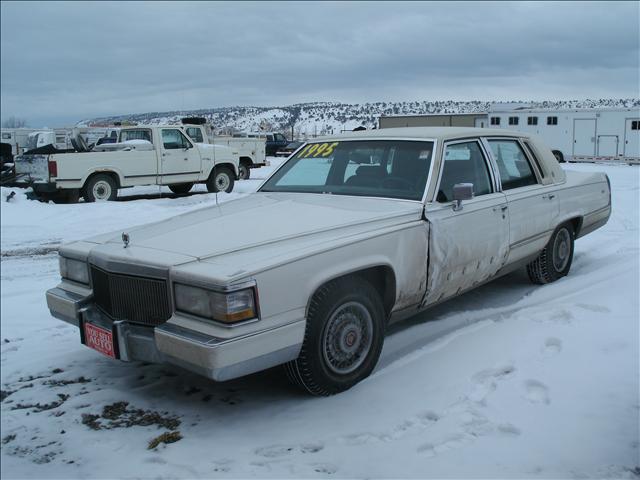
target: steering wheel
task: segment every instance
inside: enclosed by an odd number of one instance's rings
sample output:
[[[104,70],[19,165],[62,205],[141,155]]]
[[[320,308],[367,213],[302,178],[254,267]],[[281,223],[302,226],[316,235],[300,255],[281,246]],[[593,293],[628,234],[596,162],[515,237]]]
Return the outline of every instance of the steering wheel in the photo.
[[[386,178],[382,182],[382,188],[390,189],[407,190],[412,191],[415,187],[412,182],[406,179],[399,177],[395,176],[391,176]]]

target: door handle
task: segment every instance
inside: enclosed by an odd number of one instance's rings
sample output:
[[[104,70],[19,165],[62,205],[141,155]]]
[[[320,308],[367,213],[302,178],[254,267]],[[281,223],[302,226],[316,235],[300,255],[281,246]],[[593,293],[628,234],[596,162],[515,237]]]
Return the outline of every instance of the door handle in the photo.
[[[162,153],[162,157],[166,157],[167,155],[167,153]]]
[[[553,194],[549,194],[547,195],[543,195],[542,197],[543,199],[547,199],[551,200],[555,198],[555,195]]]
[[[184,161],[188,161],[188,158],[186,157],[185,156]]]
[[[494,207],[493,210],[495,212],[499,210],[499,209],[503,212],[507,210],[508,208],[508,206],[507,205],[503,205],[499,207]]]

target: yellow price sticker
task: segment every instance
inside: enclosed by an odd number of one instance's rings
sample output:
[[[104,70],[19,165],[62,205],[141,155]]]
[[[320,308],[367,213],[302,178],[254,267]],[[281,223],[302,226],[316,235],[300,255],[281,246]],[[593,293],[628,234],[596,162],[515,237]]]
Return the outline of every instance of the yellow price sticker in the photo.
[[[315,143],[306,145],[297,155],[298,158],[325,158],[330,156],[339,144],[339,142],[335,142],[333,143]]]

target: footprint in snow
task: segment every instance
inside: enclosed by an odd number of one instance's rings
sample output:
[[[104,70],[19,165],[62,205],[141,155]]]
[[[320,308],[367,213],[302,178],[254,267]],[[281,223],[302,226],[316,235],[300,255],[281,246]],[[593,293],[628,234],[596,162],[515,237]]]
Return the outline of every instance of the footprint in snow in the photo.
[[[562,341],[557,338],[551,337],[546,339],[542,351],[545,356],[552,356],[557,354],[562,351]]]
[[[548,387],[542,383],[536,380],[529,380],[524,383],[525,391],[525,398],[532,403],[536,403],[549,404],[550,402],[548,390]]]
[[[254,451],[255,454],[261,456],[269,458],[275,458],[297,453],[301,453],[305,454],[310,453],[315,453],[321,451],[325,446],[321,444],[304,444],[300,445],[274,445],[260,448]]]
[[[487,396],[492,392],[496,390],[498,382],[507,378],[515,372],[515,367],[511,365],[506,365],[498,368],[486,369],[478,372],[472,376],[471,380],[475,384],[473,389],[469,396],[470,399],[481,404],[484,404]]]
[[[438,442],[424,444],[417,449],[417,452],[428,457],[433,457],[444,452],[460,448],[473,441],[473,437],[468,435],[459,434],[455,434],[449,436]]]
[[[337,466],[331,464],[325,463],[313,463],[315,464],[310,464],[310,466],[314,472],[324,474],[331,475],[337,472],[338,468]]]
[[[411,418],[403,421],[398,424],[390,430],[385,432],[365,432],[346,435],[339,438],[338,441],[348,445],[361,445],[369,443],[388,442],[399,439],[410,434],[417,434],[423,431],[439,420],[440,416],[432,411],[424,411]]]
[[[590,312],[605,313],[609,313],[612,311],[607,307],[599,305],[587,304],[577,304],[577,306],[585,310],[592,311]]]

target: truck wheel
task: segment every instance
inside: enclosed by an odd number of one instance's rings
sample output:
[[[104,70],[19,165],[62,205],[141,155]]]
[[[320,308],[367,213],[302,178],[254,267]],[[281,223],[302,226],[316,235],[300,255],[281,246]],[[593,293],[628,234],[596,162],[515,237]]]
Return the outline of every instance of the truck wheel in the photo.
[[[557,150],[552,151],[552,152],[554,156],[559,163],[565,163],[564,157],[562,153],[563,152],[561,152]]]
[[[574,248],[574,229],[571,223],[565,223],[556,229],[549,242],[536,259],[527,265],[527,272],[531,281],[536,284],[545,284],[553,282],[568,274],[572,263]]]
[[[230,168],[223,166],[217,168],[212,173],[206,183],[207,189],[211,193],[224,191],[229,193],[233,190],[234,182],[234,174]]]
[[[110,175],[102,174],[98,174],[89,178],[86,184],[83,192],[83,196],[86,202],[105,201],[114,201],[117,197],[117,186],[115,181]]]
[[[189,192],[192,188],[194,184],[192,183],[184,183],[182,184],[178,184],[168,185],[169,188],[173,193],[178,194],[185,194]]]
[[[312,395],[323,396],[332,395],[346,390],[370,375],[378,360],[383,345],[385,317],[384,310],[379,294],[369,282],[358,277],[347,277],[327,283],[314,295],[310,303],[304,340],[298,359],[285,364],[285,371],[292,382]]]
[[[250,166],[246,163],[244,162],[239,165],[239,180],[246,180],[250,178]]]

